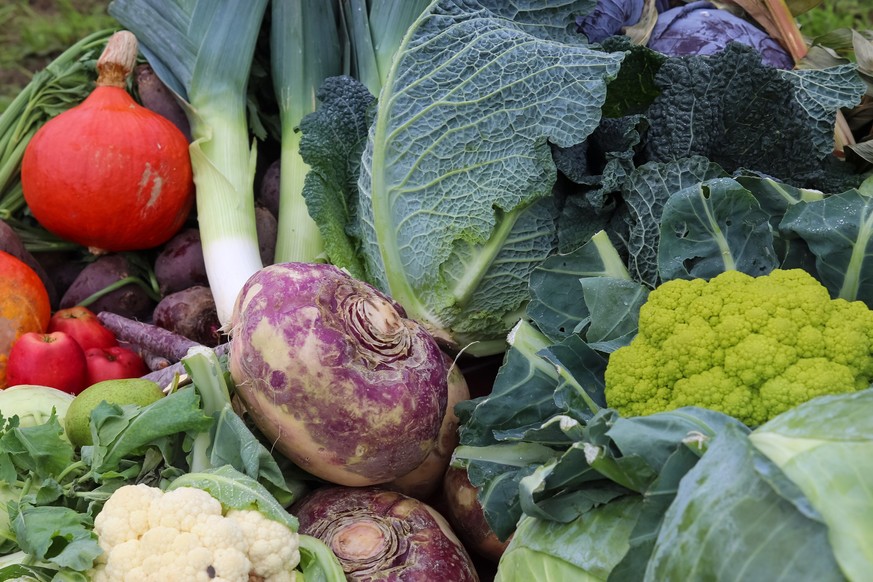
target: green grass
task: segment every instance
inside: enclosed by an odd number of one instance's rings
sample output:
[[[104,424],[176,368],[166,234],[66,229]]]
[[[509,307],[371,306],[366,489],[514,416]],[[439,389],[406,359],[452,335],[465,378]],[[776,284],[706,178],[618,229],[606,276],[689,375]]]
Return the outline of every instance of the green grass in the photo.
[[[108,0],[5,0],[0,8],[0,113],[27,83],[35,71],[40,70],[64,49],[91,32],[115,26],[116,22],[107,14]],[[797,18],[804,34],[813,37],[838,28],[873,29],[873,2],[869,0],[825,0],[816,7]]]
[[[7,0],[0,9],[0,113],[28,82],[34,73],[42,68],[65,49],[90,33],[118,25],[107,13],[108,0]]]
[[[811,10],[798,16],[797,20],[803,34],[812,38],[839,28],[852,28],[857,30],[868,29],[873,29],[873,4],[868,0],[825,0]]]

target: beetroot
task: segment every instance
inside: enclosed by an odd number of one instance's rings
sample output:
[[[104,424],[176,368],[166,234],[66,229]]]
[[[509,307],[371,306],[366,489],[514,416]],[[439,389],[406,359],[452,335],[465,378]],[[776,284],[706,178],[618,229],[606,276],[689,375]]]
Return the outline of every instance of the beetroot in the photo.
[[[161,292],[164,296],[193,286],[208,286],[208,281],[199,230],[195,228],[188,228],[179,232],[165,244],[155,260],[154,271]]]
[[[331,487],[317,490],[292,507],[292,512],[299,518],[299,532],[320,539],[333,550],[345,572],[348,580],[356,582],[373,581],[436,581],[473,582],[479,579],[470,557],[443,517],[427,504],[399,493],[375,487],[356,488]]]
[[[148,319],[156,303],[154,298],[123,253],[102,255],[82,270],[61,298],[59,305],[61,309],[83,304],[96,313],[106,311],[135,319]],[[96,294],[101,294],[97,299],[85,302]]]
[[[61,250],[34,252],[33,256],[48,276],[56,292],[57,300],[52,303],[53,308],[58,308],[59,301],[81,272],[87,265],[79,251]]]
[[[140,100],[143,106],[171,121],[185,136],[191,142],[191,134],[189,121],[185,112],[172,92],[159,78],[149,64],[140,64],[134,70],[134,78]]]
[[[280,186],[280,172],[281,160],[277,159],[270,164],[265,171],[261,181],[256,200],[259,205],[268,209],[274,217],[278,218],[279,214]]]
[[[231,338],[229,366],[237,391],[256,425],[279,451],[312,474],[338,484],[356,486],[383,483],[404,475],[421,464],[436,444],[447,405],[447,365],[435,341],[420,324],[406,318],[402,308],[378,290],[335,267],[326,264],[284,263],[265,267],[250,278],[238,295],[229,327]]]
[[[260,256],[262,264],[268,265],[273,264],[278,233],[278,222],[276,217],[266,208],[261,206],[256,206],[255,211],[256,228],[258,239]]]
[[[195,286],[164,296],[153,311],[153,323],[157,326],[172,331],[193,341],[209,347],[216,347],[221,341],[220,324],[213,296],[209,287]]]

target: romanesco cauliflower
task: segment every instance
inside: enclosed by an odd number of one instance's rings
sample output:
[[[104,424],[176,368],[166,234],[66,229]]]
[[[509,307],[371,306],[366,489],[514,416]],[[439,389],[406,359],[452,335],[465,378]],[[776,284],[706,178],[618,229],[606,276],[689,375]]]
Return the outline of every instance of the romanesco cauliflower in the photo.
[[[157,581],[162,582],[294,582],[295,569],[300,560],[298,535],[283,524],[269,519],[256,510],[231,510],[224,514],[220,503],[208,493],[197,488],[183,487],[166,492],[143,484],[123,486],[114,492],[95,519],[94,529],[104,553],[99,557],[91,574],[93,582]]]
[[[638,334],[629,345],[615,351],[611,356],[605,374],[607,403],[624,415],[633,416],[696,405],[724,412],[754,427],[792,407],[820,395],[849,392],[868,387],[873,379],[873,313],[862,303],[830,298],[827,290],[806,271],[795,269],[773,271],[767,276],[753,277],[733,270],[706,281],[701,279],[668,281],[653,291],[640,311]]]

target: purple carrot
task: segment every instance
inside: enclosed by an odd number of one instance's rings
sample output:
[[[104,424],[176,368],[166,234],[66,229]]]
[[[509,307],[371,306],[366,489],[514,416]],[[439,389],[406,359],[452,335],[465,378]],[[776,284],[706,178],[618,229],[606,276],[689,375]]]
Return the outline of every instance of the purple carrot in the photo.
[[[148,368],[152,371],[159,371],[172,365],[169,360],[161,356],[159,356],[147,352],[141,355]]]
[[[184,336],[157,326],[125,317],[111,312],[102,311],[97,314],[100,322],[116,335],[118,340],[134,344],[140,348],[157,356],[163,357],[173,362],[177,362],[186,355],[189,348],[201,345]]]
[[[153,371],[143,376],[143,378],[154,382],[163,387],[169,385],[173,380],[176,374],[182,375],[186,373],[184,366],[181,362],[175,362],[162,369]],[[213,350],[218,357],[226,356],[229,350],[230,342],[217,345]]]
[[[162,369],[172,364],[167,358],[152,353],[144,349],[139,345],[124,341],[118,341],[120,346],[131,350],[140,356],[150,371],[154,371]]]

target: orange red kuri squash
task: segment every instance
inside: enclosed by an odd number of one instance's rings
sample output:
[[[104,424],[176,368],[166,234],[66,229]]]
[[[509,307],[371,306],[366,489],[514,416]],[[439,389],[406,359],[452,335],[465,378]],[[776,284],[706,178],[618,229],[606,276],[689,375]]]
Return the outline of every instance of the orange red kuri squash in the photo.
[[[123,31],[112,36],[97,63],[98,75],[97,86],[82,103],[58,115],[40,128],[27,146],[22,162],[22,184],[25,200],[34,216],[44,228],[63,238],[91,248],[95,252],[138,250],[154,247],[166,241],[182,226],[193,204],[194,187],[187,140],[180,130],[165,118],[139,105],[127,91],[125,84],[136,62],[137,42],[133,34]]]
[[[47,328],[51,313],[49,296],[39,276],[25,263],[8,253],[0,251],[0,389],[7,388],[6,369],[8,356],[15,341],[22,335],[29,332],[44,332]]]

